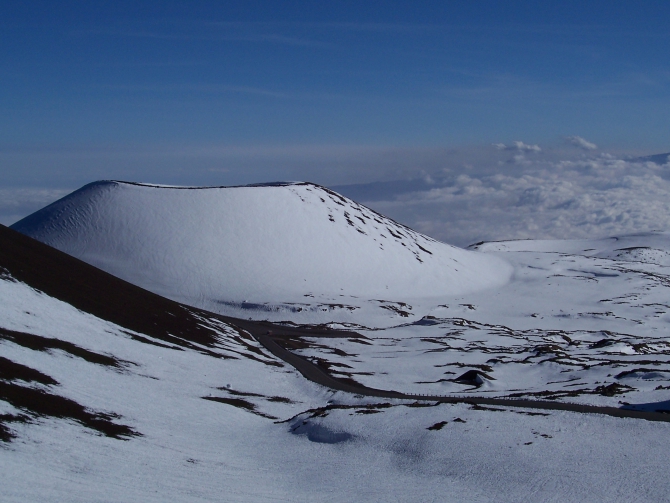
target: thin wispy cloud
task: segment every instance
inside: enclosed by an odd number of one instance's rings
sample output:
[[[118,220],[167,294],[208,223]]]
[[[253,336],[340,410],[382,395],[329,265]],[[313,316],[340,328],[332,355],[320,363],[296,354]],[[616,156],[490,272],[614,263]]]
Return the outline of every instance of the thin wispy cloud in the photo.
[[[543,149],[538,145],[527,144],[521,141],[515,141],[510,144],[498,143],[492,145],[499,150],[518,152],[523,152],[521,153],[530,152],[539,152]]]
[[[105,89],[121,91],[138,92],[177,93],[189,92],[190,93],[215,94],[244,94],[277,98],[295,98],[300,96],[297,94],[293,94],[267,89],[249,86],[222,85],[212,84],[188,83],[180,84],[128,84],[104,85]]]
[[[568,143],[580,148],[588,151],[597,149],[597,145],[588,141],[581,137],[577,136],[569,136],[565,139]]]

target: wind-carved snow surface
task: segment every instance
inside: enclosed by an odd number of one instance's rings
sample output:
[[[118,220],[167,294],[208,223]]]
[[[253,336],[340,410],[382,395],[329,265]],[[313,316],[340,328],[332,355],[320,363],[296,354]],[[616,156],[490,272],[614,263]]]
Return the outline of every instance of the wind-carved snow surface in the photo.
[[[500,258],[458,248],[431,239],[323,187],[307,183],[293,183],[238,187],[184,188],[106,181],[92,183],[15,224],[12,228],[74,256],[130,282],[171,299],[229,315],[290,319],[298,312],[301,322],[361,322],[377,315],[383,321],[387,310],[412,299],[441,298],[503,285],[510,277],[512,267]]]

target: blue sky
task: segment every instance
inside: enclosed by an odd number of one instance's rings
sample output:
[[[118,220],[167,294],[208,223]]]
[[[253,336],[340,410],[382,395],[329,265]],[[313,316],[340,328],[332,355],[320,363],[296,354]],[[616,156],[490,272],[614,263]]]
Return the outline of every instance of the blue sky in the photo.
[[[3,2],[0,8],[0,187],[73,188],[99,178],[117,178],[160,183],[197,184],[237,184],[287,179],[308,179],[328,186],[408,178],[443,167],[468,164],[468,156],[480,159],[492,144],[520,141],[549,150],[563,148],[566,137],[576,135],[609,152],[647,154],[669,151],[670,79],[670,3],[658,1],[524,2],[477,1],[255,2],[137,2]]]

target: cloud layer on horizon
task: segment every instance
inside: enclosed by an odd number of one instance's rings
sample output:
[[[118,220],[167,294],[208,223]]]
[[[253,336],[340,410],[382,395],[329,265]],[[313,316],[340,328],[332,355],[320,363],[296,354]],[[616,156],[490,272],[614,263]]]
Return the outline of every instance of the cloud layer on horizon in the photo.
[[[462,246],[483,240],[599,237],[645,231],[670,229],[670,166],[666,156],[658,155],[641,158],[604,153],[580,136],[566,137],[562,147],[533,145],[518,141],[467,149],[325,146],[253,148],[205,148],[180,151],[142,152],[111,156],[105,151],[82,158],[81,169],[94,179],[111,178],[184,185],[229,185],[284,180],[307,180],[326,185],[406,225],[443,241]],[[49,187],[0,188],[0,223],[9,225],[61,197],[83,184],[74,179],[66,182],[72,188]],[[77,159],[69,154],[62,158],[63,163]],[[151,161],[164,158],[175,166]],[[151,166],[155,167],[139,171],[137,165]],[[91,161],[98,160],[99,165],[91,169]]]
[[[650,161],[622,159],[608,154],[599,154],[588,157],[566,160],[534,159],[514,160],[514,165],[494,171],[474,169],[459,173],[444,173],[442,180],[418,190],[366,203],[374,209],[428,235],[459,246],[466,246],[478,241],[516,239],[561,239],[598,237],[670,229],[670,164],[660,165]]]
[[[0,224],[6,225],[10,225],[22,218],[61,198],[72,191],[65,189],[43,188],[0,188]]]

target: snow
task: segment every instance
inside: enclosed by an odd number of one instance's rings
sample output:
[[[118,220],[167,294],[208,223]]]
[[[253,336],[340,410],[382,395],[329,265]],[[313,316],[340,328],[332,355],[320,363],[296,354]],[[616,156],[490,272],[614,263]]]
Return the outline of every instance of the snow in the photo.
[[[240,314],[247,306],[272,304],[297,309],[306,304],[322,304],[321,309],[313,309],[312,321],[332,321],[332,311],[337,312],[337,321],[351,321],[350,312],[361,307],[356,298],[402,301],[409,298],[459,294],[501,284],[508,280],[512,269],[504,260],[444,244],[415,232],[331,191],[312,184],[278,184],[242,187],[180,188],[113,182],[98,182],[90,184],[15,224],[12,228],[61,250],[139,286],[172,299],[226,314]]]
[[[658,259],[670,253],[670,233],[649,233],[600,240],[548,241],[529,240],[485,243],[476,247],[481,250],[504,257],[514,268],[513,278],[502,286],[458,296],[443,297],[441,305],[428,304],[405,307],[408,317],[396,316],[396,326],[358,328],[359,332],[367,337],[365,345],[345,338],[308,339],[312,346],[296,351],[304,356],[348,366],[339,373],[353,378],[366,386],[420,394],[458,396],[478,395],[549,398],[562,401],[618,406],[624,401],[632,404],[657,403],[659,408],[668,409],[663,403],[670,399],[670,340],[668,332],[670,317],[670,268]],[[479,388],[455,381],[468,369],[477,369],[492,377]],[[627,385],[609,397],[606,386]],[[638,368],[656,369],[658,373],[635,373]]]
[[[251,359],[224,360],[189,349],[178,351],[134,341],[117,326],[77,310],[60,301],[5,277],[0,282],[0,323],[3,327],[66,340],[89,350],[109,354],[129,362],[121,370],[104,367],[57,352],[38,352],[0,340],[0,355],[50,374],[60,382],[53,392],[78,400],[89,408],[120,414],[116,420],[130,425],[143,435],[125,441],[100,436],[72,421],[44,418],[30,424],[15,424],[18,440],[0,447],[0,482],[6,502],[41,501],[194,501],[404,501],[662,501],[670,488],[666,474],[669,424],[555,411],[544,413],[505,408],[478,409],[465,404],[409,407],[411,402],[396,400],[382,402],[329,391],[305,380],[293,369],[268,366]],[[231,396],[230,390],[261,395],[244,397],[265,413],[278,416],[280,423],[228,405],[200,398],[206,396]],[[289,398],[292,404],[267,400],[273,395]],[[432,431],[427,428],[446,422],[441,429]],[[327,407],[317,414],[308,411],[318,407]]]
[[[15,228],[148,289],[192,305],[251,318],[352,328],[366,338],[302,337],[305,344],[293,352],[334,365],[331,373],[375,388],[430,395],[543,398],[555,401],[666,410],[670,407],[670,259],[670,233],[641,233],[602,239],[483,242],[466,251],[431,240],[344,198],[310,184],[198,189],[101,182],[86,187],[17,224]],[[159,347],[132,338],[125,329],[78,310],[6,275],[0,275],[0,328],[62,340],[121,361],[118,367],[98,365],[59,350],[39,352],[0,337],[0,356],[50,375],[59,385],[25,384],[67,397],[93,410],[115,414],[114,421],[142,434],[123,440],[103,436],[71,420],[44,417],[30,423],[9,423],[17,439],[0,445],[0,483],[6,501],[381,501],[665,501],[670,485],[667,475],[670,423],[559,411],[378,399],[329,390],[306,380],[294,369],[257,346],[260,356],[235,340],[235,329],[212,317],[199,320],[219,333],[219,342],[210,354],[193,347]],[[2,415],[20,412],[2,400]],[[471,370],[479,372],[470,380],[458,379]]]
[[[15,228],[161,295],[225,314],[301,324],[322,323],[356,330],[368,339],[304,338],[305,347],[294,351],[314,361],[330,362],[335,377],[349,378],[370,387],[423,395],[462,396],[534,397],[617,407],[623,400],[636,405],[670,400],[670,355],[668,287],[670,283],[670,233],[645,233],[594,240],[522,240],[481,243],[465,251],[424,237],[327,190],[310,184],[280,184],[227,188],[188,188],[158,187],[115,182],[101,182],[86,187],[18,223]],[[636,377],[634,370],[652,365],[665,370],[660,381]],[[469,369],[486,374],[481,383],[458,380]],[[377,274],[393,287],[380,293],[374,285]],[[274,246],[259,246],[263,240]]]

